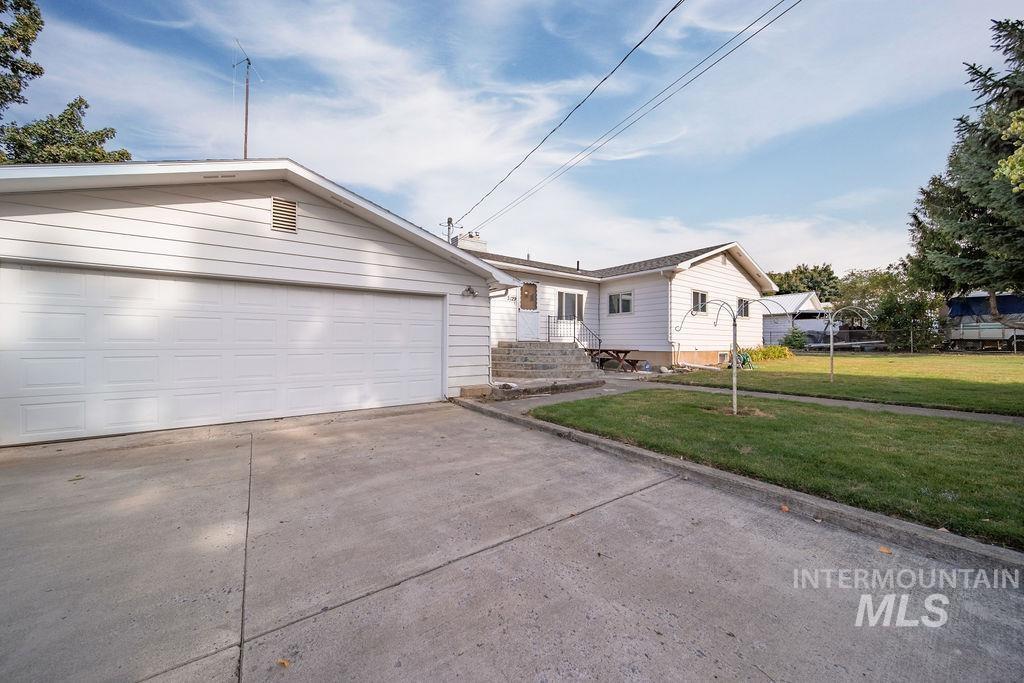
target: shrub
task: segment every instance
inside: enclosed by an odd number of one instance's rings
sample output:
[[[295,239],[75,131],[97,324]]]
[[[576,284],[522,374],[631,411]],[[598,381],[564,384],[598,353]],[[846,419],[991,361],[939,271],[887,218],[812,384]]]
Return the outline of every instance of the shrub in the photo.
[[[747,353],[754,363],[769,360],[779,360],[789,358],[795,356],[787,346],[775,345],[764,346],[740,349],[742,353]]]
[[[807,342],[807,338],[805,332],[797,328],[791,328],[789,331],[781,341],[781,345],[790,349],[805,349]]]

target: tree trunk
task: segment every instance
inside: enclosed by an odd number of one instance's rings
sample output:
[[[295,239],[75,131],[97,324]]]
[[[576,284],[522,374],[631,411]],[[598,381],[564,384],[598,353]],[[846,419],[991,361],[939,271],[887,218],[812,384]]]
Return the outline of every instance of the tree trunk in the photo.
[[[1024,330],[1024,320],[1017,320],[1008,318],[999,312],[998,308],[997,295],[995,291],[989,291],[988,295],[990,314],[992,320],[1000,323],[1006,327],[1013,329],[1020,329]]]

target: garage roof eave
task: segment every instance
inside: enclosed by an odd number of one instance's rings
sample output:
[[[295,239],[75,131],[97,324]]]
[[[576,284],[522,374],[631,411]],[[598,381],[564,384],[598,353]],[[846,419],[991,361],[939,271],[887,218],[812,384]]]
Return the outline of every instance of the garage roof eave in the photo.
[[[26,192],[136,187],[184,184],[204,184],[274,180],[285,180],[390,232],[404,238],[438,256],[484,278],[492,288],[516,287],[520,282],[506,273],[388,210],[290,159],[284,158],[267,159],[57,164],[21,164],[0,166],[0,194]]]

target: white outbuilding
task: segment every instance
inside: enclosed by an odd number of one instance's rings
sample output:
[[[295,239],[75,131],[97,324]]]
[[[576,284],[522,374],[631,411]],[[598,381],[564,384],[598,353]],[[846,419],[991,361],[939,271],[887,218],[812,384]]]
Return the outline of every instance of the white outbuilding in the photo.
[[[808,334],[812,342],[822,341],[817,337],[825,335],[828,322],[828,311],[814,291],[809,291],[764,297],[765,311],[762,318],[763,328],[763,344],[768,345],[778,345],[794,326]]]

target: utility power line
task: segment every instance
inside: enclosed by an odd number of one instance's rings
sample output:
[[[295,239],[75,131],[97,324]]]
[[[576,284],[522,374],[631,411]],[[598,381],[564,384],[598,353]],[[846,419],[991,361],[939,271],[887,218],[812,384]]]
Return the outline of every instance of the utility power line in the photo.
[[[461,216],[455,221],[456,225],[463,220],[496,190],[538,150],[595,92],[598,88],[614,74],[639,47],[662,25],[673,12],[683,4],[686,0],[677,0],[672,6],[658,21],[620,60],[609,72],[598,81],[582,100],[577,103],[540,141],[489,190]]]
[[[512,210],[596,152],[656,109],[771,25],[803,1],[797,0],[758,29],[688,80],[677,87],[644,112],[640,112],[737,39],[787,0],[780,0],[726,41],[686,72],[636,109],[603,134],[540,181],[475,226],[473,230],[479,230]]]

